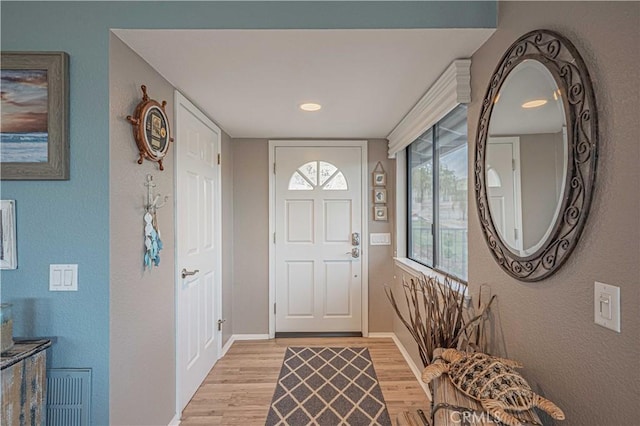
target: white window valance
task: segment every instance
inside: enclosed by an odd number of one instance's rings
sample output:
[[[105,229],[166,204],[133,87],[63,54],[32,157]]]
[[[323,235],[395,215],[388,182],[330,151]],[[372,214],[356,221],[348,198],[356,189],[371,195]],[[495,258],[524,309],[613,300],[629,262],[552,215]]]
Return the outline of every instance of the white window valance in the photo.
[[[387,137],[389,143],[388,158],[395,158],[397,152],[401,151],[458,105],[469,103],[471,99],[470,72],[471,59],[460,59],[453,61],[450,65],[429,89],[425,94],[392,131]]]

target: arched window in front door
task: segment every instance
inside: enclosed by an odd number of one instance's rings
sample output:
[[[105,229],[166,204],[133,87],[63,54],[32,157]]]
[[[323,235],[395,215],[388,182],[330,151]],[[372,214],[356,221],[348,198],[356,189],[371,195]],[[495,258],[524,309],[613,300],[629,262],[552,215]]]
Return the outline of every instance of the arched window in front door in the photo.
[[[291,190],[312,190],[319,186],[323,190],[348,190],[348,185],[346,179],[343,174],[337,167],[330,163],[323,161],[311,161],[299,167],[292,175],[290,179],[288,189]]]

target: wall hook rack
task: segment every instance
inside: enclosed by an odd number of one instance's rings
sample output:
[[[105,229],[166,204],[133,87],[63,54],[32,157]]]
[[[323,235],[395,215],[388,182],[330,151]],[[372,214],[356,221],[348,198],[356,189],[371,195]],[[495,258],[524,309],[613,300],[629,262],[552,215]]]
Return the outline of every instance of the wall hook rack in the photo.
[[[154,189],[157,185],[153,180],[153,176],[150,174],[146,174],[146,181],[144,185],[147,186],[147,200],[145,208],[148,212],[154,213],[158,209],[164,207],[164,206],[168,200],[169,196],[165,195],[163,198],[160,194],[156,194]],[[161,197],[163,201],[160,201]]]

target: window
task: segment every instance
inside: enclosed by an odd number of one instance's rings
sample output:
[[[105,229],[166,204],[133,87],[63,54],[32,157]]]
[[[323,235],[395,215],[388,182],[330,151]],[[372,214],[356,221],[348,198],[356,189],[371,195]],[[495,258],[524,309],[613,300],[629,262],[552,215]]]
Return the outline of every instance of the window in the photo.
[[[467,109],[465,105],[459,105],[440,121],[425,132],[407,147],[407,176],[408,226],[407,253],[409,258],[424,265],[453,275],[463,280],[467,280],[467,189],[468,167],[467,128]]]
[[[313,161],[305,164],[298,168],[292,175],[290,179],[288,189],[291,190],[312,190],[319,185],[324,190],[348,190],[348,186],[345,178],[342,172],[337,169],[337,167],[330,163],[322,161]]]

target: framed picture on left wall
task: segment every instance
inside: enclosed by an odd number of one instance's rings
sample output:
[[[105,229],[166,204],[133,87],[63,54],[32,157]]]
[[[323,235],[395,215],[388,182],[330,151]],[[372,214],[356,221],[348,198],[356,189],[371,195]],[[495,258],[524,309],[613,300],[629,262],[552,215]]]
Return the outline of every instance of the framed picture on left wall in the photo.
[[[0,269],[17,269],[16,233],[15,208],[15,200],[0,200]]]
[[[2,52],[0,62],[0,76],[2,91],[0,110],[0,180],[69,180],[69,136],[68,113],[69,83],[68,71],[69,55],[64,52]]]

